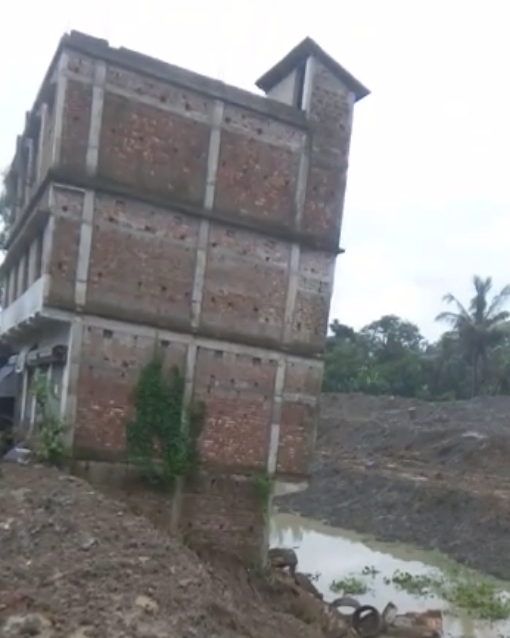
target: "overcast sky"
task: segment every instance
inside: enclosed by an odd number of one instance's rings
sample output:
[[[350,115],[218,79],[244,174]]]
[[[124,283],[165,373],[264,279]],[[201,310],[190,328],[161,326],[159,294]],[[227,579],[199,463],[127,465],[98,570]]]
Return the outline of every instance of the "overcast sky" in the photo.
[[[6,166],[12,157],[16,134],[21,131],[25,112],[31,105],[61,34],[74,28],[109,40],[112,45],[129,47],[251,90],[256,79],[305,36],[312,37],[373,92],[356,106],[342,242],[347,252],[339,258],[331,316],[358,327],[386,313],[395,313],[418,323],[425,335],[433,338],[440,328],[434,323],[444,293],[450,291],[463,299],[468,299],[472,274],[492,275],[498,288],[510,281],[510,76],[509,0],[316,0],[306,3],[271,0],[194,0],[185,7],[182,2],[155,0],[131,3],[119,0],[92,0],[74,5],[67,0],[19,0],[9,5],[0,42],[0,166]]]

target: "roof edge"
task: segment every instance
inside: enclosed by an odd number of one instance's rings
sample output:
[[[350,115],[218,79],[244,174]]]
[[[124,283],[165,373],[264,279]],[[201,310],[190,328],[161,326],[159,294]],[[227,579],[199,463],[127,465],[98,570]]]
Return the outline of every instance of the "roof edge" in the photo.
[[[353,92],[357,102],[370,94],[370,90],[361,83],[332,57],[327,53],[310,37],[306,37],[276,64],[259,78],[255,83],[257,87],[267,93],[295,68],[308,58],[313,57],[319,60],[336,77],[346,85],[349,90]]]

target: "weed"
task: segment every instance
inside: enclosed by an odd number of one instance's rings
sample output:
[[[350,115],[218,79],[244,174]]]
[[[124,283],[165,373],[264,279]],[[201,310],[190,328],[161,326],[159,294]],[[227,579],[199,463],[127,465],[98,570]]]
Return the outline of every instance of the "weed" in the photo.
[[[331,583],[330,588],[334,593],[340,593],[344,595],[351,595],[353,596],[366,594],[369,590],[368,585],[360,578],[351,575],[339,580],[335,580]]]
[[[53,405],[53,399],[49,385],[47,374],[38,369],[34,375],[31,388],[31,392],[35,398],[39,414],[41,415],[41,419],[40,426],[35,435],[35,453],[42,461],[50,464],[60,466],[66,455],[66,451],[64,439],[66,428],[64,421],[55,411]]]
[[[270,497],[272,492],[273,482],[269,474],[262,472],[254,475],[252,480],[255,493],[257,497],[264,506],[266,505]]]
[[[414,575],[407,572],[396,570],[393,574],[391,578],[385,578],[384,580],[385,584],[393,584],[396,588],[416,596],[430,596],[435,594],[442,581],[440,577],[422,574]]]
[[[127,447],[129,460],[139,468],[142,477],[152,484],[166,488],[174,486],[178,478],[188,475],[196,466],[199,460],[197,440],[203,426],[205,415],[203,404],[184,405],[184,378],[175,366],[168,374],[164,369],[162,357],[156,354],[153,358],[141,371],[134,393],[135,416],[126,424]]]
[[[482,579],[476,575],[456,569],[447,574],[435,575],[414,575],[397,570],[389,581],[398,588],[412,595],[419,596],[428,596],[435,595],[447,601],[455,607],[466,610],[473,616],[478,618],[492,621],[503,620],[510,617],[510,599],[504,595],[503,591],[494,584]]]

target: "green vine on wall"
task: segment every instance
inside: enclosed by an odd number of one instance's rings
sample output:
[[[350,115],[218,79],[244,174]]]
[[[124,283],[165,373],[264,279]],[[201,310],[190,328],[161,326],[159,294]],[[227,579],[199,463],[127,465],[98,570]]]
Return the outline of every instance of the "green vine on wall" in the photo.
[[[153,484],[168,488],[173,487],[178,479],[189,475],[197,465],[199,460],[197,442],[204,423],[205,413],[203,404],[195,404],[185,405],[184,396],[185,384],[184,377],[175,366],[169,372],[164,369],[163,358],[157,354],[142,370],[134,390],[134,416],[127,424],[126,429],[127,447],[129,460],[141,471],[142,477]]]
[[[64,439],[66,428],[65,422],[56,412],[54,408],[47,373],[37,369],[32,380],[31,393],[35,398],[38,410],[38,416],[40,419],[40,426],[37,431],[35,437],[35,450],[36,454],[41,460],[50,464],[59,466],[66,456],[66,451]]]
[[[266,506],[272,493],[273,486],[273,482],[271,476],[265,472],[260,472],[262,473],[255,474],[252,480],[255,493],[256,497],[262,504],[262,505]]]

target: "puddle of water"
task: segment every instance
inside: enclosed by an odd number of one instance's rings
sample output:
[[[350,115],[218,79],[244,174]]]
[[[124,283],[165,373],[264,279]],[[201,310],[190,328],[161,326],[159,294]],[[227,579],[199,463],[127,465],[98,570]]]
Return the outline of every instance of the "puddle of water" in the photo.
[[[363,603],[371,604],[381,610],[391,600],[398,608],[399,612],[422,611],[429,609],[441,609],[446,612],[443,620],[444,636],[470,638],[500,638],[510,635],[510,621],[491,623],[472,619],[464,610],[453,609],[443,600],[436,597],[420,598],[399,590],[391,583],[384,582],[384,577],[390,577],[397,569],[414,575],[430,574],[432,570],[447,570],[456,564],[437,552],[425,552],[403,545],[377,542],[369,537],[322,524],[296,515],[275,513],[271,520],[271,546],[294,548],[299,560],[299,571],[319,575],[315,585],[323,593],[325,600],[330,601],[339,596],[330,590],[330,582],[352,575],[360,576],[364,567],[373,567],[378,573],[374,576],[362,577],[371,589],[365,595],[355,597]]]

